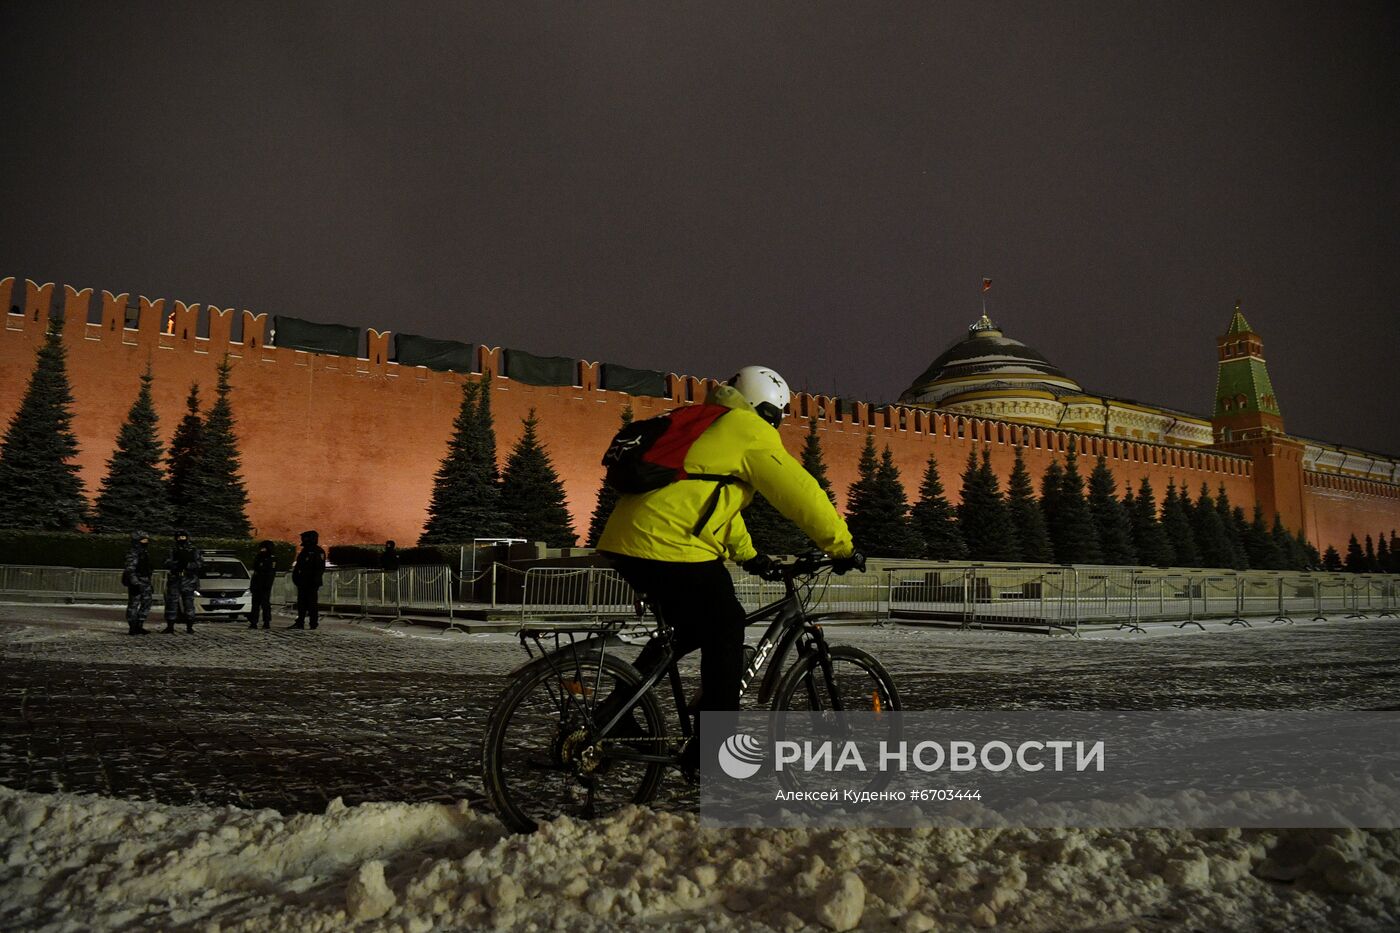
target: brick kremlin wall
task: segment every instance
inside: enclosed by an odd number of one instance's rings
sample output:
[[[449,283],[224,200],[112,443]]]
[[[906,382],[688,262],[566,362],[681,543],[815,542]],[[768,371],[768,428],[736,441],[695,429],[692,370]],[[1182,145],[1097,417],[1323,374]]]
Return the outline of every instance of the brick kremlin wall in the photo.
[[[155,402],[167,442],[181,416],[190,382],[198,381],[209,402],[221,358],[228,352],[251,520],[260,535],[285,539],[314,526],[328,543],[415,541],[422,527],[434,473],[445,450],[465,377],[490,379],[501,462],[522,431],[521,420],[532,407],[538,411],[541,436],[563,481],[577,531],[585,535],[601,475],[599,458],[629,402],[639,418],[703,398],[710,381],[672,374],[666,378],[668,398],[634,397],[598,388],[598,364],[581,362],[577,386],[539,387],[500,376],[501,349],[476,347],[480,377],[402,366],[388,359],[389,332],[368,331],[366,358],[329,356],[264,345],[267,315],[4,279],[0,281],[0,308],[11,309],[0,332],[0,423],[8,423],[24,391],[51,309],[62,308],[82,472],[90,495],[96,493],[117,434],[149,360],[153,369]],[[832,398],[800,394],[781,432],[786,446],[800,452],[810,419],[816,418],[838,504],[843,505],[867,432],[874,432],[877,447],[889,444],[913,501],[930,451],[937,454],[944,486],[955,502],[968,451],[986,445],[1003,480],[1009,473],[1018,439],[1033,476],[1037,478],[1077,435],[899,407],[850,404],[840,413]],[[1219,453],[1081,435],[1075,440],[1086,462],[1102,452],[1122,483],[1148,476],[1160,498],[1170,478],[1197,494],[1202,482],[1226,488],[1233,502],[1251,508],[1255,493],[1251,459]],[[1400,525],[1400,502],[1391,497],[1377,513],[1363,497],[1330,489],[1309,499],[1320,527],[1333,536],[1354,517]],[[167,313],[175,319],[171,333],[162,332]]]

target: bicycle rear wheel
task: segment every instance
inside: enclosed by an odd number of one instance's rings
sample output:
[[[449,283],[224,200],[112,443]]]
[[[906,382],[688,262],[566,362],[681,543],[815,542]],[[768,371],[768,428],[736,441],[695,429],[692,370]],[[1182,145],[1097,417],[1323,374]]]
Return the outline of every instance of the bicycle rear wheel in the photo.
[[[595,653],[578,653],[566,650],[541,658],[523,668],[499,698],[488,720],[482,759],[483,781],[487,797],[504,824],[515,832],[533,832],[540,822],[563,814],[590,819],[616,810],[629,803],[645,803],[654,798],[664,773],[664,764],[610,758],[594,733],[597,706],[616,691],[623,698],[635,692],[644,680],[635,668],[617,656]],[[658,701],[649,691],[632,710],[639,734],[606,739],[607,743],[660,754],[666,751],[664,718]]]

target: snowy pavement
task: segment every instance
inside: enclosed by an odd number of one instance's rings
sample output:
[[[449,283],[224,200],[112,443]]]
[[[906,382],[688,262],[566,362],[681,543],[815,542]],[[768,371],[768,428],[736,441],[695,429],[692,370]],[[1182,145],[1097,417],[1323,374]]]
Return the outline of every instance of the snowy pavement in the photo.
[[[647,929],[1096,930],[1400,929],[1400,831],[907,831],[708,830],[697,826],[690,796],[671,778],[662,812],[633,810],[590,824],[558,820],[531,837],[511,837],[477,807],[479,738],[486,710],[523,654],[512,635],[476,635],[328,620],[317,632],[250,631],[240,623],[202,624],[194,634],[127,636],[118,610],[0,605],[0,928],[17,930],[166,929],[221,930]],[[895,675],[908,708],[1082,709],[1255,708],[1395,709],[1400,706],[1400,622],[1373,620],[1238,628],[1086,632],[1084,639],[908,627],[832,627],[831,640],[857,644],[881,658]]]
[[[195,632],[130,638],[114,608],[0,606],[0,784],[20,790],[84,792],[178,804],[207,803],[321,813],[329,801],[451,801],[478,796],[479,739],[486,714],[510,671],[526,658],[513,635],[446,632],[420,627],[326,621],[318,631],[288,631],[285,617],[270,631],[250,631],[241,623],[202,623]],[[1084,639],[898,626],[839,626],[830,630],[832,641],[856,644],[877,656],[893,671],[907,709],[1134,709],[1211,708],[1381,709],[1400,707],[1400,621],[1376,620],[1236,628],[1214,626],[1206,632],[1161,626],[1145,634],[1089,631]],[[676,807],[692,800],[677,780],[670,780]]]

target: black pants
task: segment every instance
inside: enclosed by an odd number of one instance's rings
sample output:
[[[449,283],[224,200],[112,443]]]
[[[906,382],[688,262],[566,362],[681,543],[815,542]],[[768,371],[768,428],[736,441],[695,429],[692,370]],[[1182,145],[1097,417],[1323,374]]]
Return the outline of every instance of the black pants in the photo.
[[[666,562],[616,555],[608,555],[623,578],[636,590],[645,594],[673,630],[677,657],[701,649],[701,712],[738,710],[743,669],[744,610],[736,595],[731,575],[722,560],[693,563]],[[652,672],[660,659],[660,650],[648,645],[637,659],[636,666],[645,675]]]
[[[251,622],[256,623],[260,614],[264,623],[270,623],[271,617],[271,584],[264,588],[256,586],[251,589],[252,604],[249,616]]]
[[[300,625],[307,620],[313,628],[318,625],[318,597],[319,587],[299,586],[297,590],[297,616],[296,623]]]

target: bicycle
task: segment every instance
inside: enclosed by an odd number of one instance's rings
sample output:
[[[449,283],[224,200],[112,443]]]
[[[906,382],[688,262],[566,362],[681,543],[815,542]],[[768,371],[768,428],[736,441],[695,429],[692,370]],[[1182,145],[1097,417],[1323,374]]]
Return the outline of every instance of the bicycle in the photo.
[[[532,659],[516,669],[489,717],[483,749],[483,782],[489,800],[506,826],[515,832],[532,832],[540,821],[574,810],[579,817],[592,818],[630,803],[645,804],[655,798],[667,767],[679,768],[686,742],[695,741],[699,718],[693,703],[688,703],[672,646],[672,630],[655,612],[651,638],[663,640],[664,655],[651,674],[645,676],[616,652],[634,641],[622,634],[630,620],[615,620],[579,629],[553,629],[554,649],[546,651],[543,632],[522,630],[520,640]],[[834,561],[821,555],[803,555],[760,575],[784,583],[784,596],[746,616],[746,626],[772,618],[759,643],[747,651],[740,695],[763,673],[757,702],[775,711],[893,711],[901,708],[893,678],[873,656],[853,646],[832,646],[807,610],[820,572],[831,571]],[[654,690],[666,679],[679,727],[680,743],[673,747],[667,736],[666,718]],[[795,647],[796,660],[784,670],[785,662]]]

